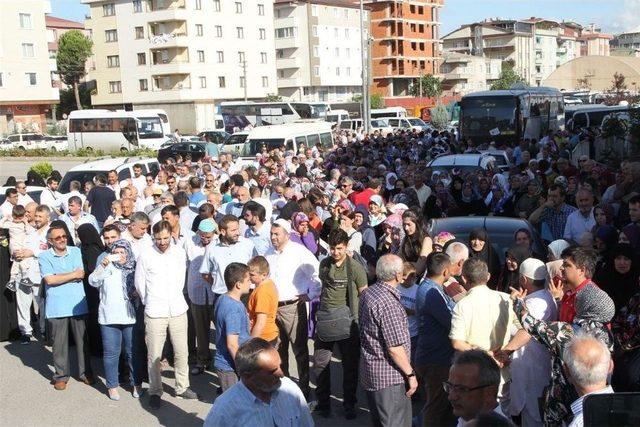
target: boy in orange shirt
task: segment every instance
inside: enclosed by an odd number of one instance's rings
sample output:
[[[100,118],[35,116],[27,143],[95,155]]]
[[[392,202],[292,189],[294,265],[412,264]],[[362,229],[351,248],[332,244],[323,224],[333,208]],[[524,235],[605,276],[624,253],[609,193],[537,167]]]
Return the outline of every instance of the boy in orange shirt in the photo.
[[[259,337],[264,339],[277,348],[279,341],[279,332],[276,322],[276,317],[278,306],[278,294],[277,289],[273,281],[268,278],[270,272],[267,260],[262,256],[256,256],[248,262],[251,283],[256,286],[255,290],[251,293],[247,306],[249,316],[251,337]]]

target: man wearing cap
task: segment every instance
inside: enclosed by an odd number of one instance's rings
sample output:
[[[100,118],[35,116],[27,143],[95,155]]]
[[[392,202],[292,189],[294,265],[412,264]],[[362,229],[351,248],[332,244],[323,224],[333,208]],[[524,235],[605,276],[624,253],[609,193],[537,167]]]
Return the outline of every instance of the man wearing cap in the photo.
[[[162,207],[162,203],[161,198],[163,191],[160,187],[154,187],[153,191],[152,192],[152,198],[153,202],[152,203],[147,205],[144,210],[144,213],[148,215],[153,211],[157,209]]]
[[[308,319],[306,302],[312,300],[320,295],[321,285],[319,277],[319,262],[313,255],[300,244],[290,241],[291,226],[289,222],[283,219],[276,219],[271,228],[271,246],[265,255],[270,267],[270,277],[274,282],[278,291],[279,300],[276,320],[280,333],[281,344],[279,350],[282,361],[282,369],[285,375],[289,376],[289,343],[291,343],[297,364],[299,379],[299,385],[307,399],[309,395],[309,367],[308,332],[307,327]]]
[[[544,345],[532,339],[525,329],[520,329],[502,350],[496,353],[496,357],[505,363],[511,355],[510,369],[512,380],[510,391],[510,401],[508,409],[509,415],[522,417],[522,425],[542,425],[538,401],[551,377],[551,359],[547,349]],[[528,311],[534,318],[551,322],[557,320],[557,308],[555,300],[551,294],[545,287],[548,277],[546,265],[541,261],[535,258],[528,258],[522,262],[519,268],[519,281],[521,288],[527,291],[527,295],[524,299]]]
[[[188,265],[187,272],[187,286],[188,296],[191,303],[191,313],[194,323],[197,347],[196,364],[191,373],[195,375],[201,374],[211,361],[211,355],[209,347],[210,325],[213,320],[213,306],[215,297],[209,284],[200,273],[200,269],[203,263],[206,248],[213,240],[218,227],[211,218],[202,220],[199,224],[197,233],[185,242],[184,248],[186,253]]]

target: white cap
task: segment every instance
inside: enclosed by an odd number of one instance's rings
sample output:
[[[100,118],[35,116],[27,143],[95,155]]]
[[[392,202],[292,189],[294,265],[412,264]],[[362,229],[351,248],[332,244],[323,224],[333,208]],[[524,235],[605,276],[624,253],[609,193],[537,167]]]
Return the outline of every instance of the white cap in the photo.
[[[547,279],[548,275],[546,264],[540,260],[533,258],[527,258],[520,264],[519,271],[520,275],[521,275],[534,280],[542,280]]]
[[[279,218],[273,222],[273,224],[282,228],[289,234],[291,233],[291,224],[286,220],[282,218]]]

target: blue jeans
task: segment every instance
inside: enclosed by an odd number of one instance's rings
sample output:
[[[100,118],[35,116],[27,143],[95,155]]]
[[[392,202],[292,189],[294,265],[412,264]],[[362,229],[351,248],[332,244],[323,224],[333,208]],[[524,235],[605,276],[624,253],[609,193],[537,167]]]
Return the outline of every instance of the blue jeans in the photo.
[[[133,378],[134,374],[132,359],[132,339],[133,325],[101,325],[102,338],[103,342],[103,359],[107,388],[115,388],[119,386],[118,375],[118,367],[121,350],[124,350],[125,359]],[[124,340],[124,347],[121,346]]]

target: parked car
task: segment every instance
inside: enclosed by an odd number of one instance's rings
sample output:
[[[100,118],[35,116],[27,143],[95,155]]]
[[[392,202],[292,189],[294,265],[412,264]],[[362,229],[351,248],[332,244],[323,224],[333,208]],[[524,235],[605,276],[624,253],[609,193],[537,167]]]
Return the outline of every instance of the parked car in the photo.
[[[198,134],[199,138],[206,141],[207,137],[213,143],[220,145],[224,143],[231,135],[223,130],[206,130]]]
[[[84,183],[93,180],[95,176],[102,174],[107,175],[110,170],[116,170],[118,173],[118,180],[123,181],[133,176],[133,165],[138,164],[142,165],[142,174],[151,173],[156,176],[160,169],[157,159],[140,157],[129,157],[127,158],[107,158],[93,161],[89,161],[73,167],[66,173],[60,183],[58,191],[63,194],[69,192],[69,183],[74,180],[79,181],[84,187]]]
[[[495,166],[502,171],[509,170],[512,166],[511,162],[506,151],[504,150],[482,150],[478,153],[491,156],[495,158]]]
[[[377,131],[385,137],[389,134],[394,132],[394,128],[390,127],[386,119],[372,119],[370,122],[370,133]],[[350,120],[345,120],[340,123],[340,128],[355,131],[363,127],[363,119],[352,119]]]
[[[68,149],[68,141],[67,136],[53,136],[45,135],[45,139],[48,149],[55,151],[62,151]]]
[[[181,135],[180,137],[180,141],[178,142],[203,142],[204,140],[198,136],[196,135]]]
[[[241,131],[235,133],[231,135],[225,140],[223,144],[219,146],[219,150],[224,153],[228,153],[237,154],[241,153],[247,138],[249,134],[249,131]]]
[[[7,138],[1,138],[0,141],[0,150],[5,151],[12,150],[14,147],[13,143]]]
[[[439,156],[429,162],[428,167],[435,171],[443,171],[450,172],[454,169],[456,169],[463,173],[467,173],[477,171],[478,169],[487,170],[497,167],[496,164],[496,160],[493,156],[479,153],[472,154],[466,153],[468,154],[451,154]]]
[[[424,131],[425,132],[431,132],[435,129],[433,127],[425,122],[421,119],[416,117],[400,117],[396,118],[385,118],[391,128],[396,129],[408,131],[414,130],[418,132]]]
[[[200,142],[179,142],[177,143],[167,143],[159,148],[157,158],[159,163],[163,163],[168,159],[172,159],[175,161],[178,156],[184,157],[187,154],[191,156],[192,161],[196,162],[205,157],[206,156],[213,156],[217,157],[219,153],[218,145],[214,143]]]
[[[466,244],[468,241],[470,232],[474,229],[484,227],[488,232],[493,246],[500,258],[502,264],[504,264],[506,250],[515,244],[515,235],[516,231],[523,228],[528,230],[533,237],[532,248],[533,253],[542,255],[546,260],[547,248],[535,228],[525,219],[517,218],[482,216],[469,216],[467,217],[455,217],[431,219],[427,225],[427,229],[430,236],[434,236],[443,231],[447,231],[451,233],[458,239]]]
[[[48,148],[47,143],[43,134],[35,133],[23,133],[21,134],[13,134],[8,136],[7,139],[12,143],[14,148],[22,150],[37,149],[44,149]]]
[[[47,187],[35,186],[27,186],[27,193],[36,203],[40,203],[40,197],[42,192]],[[0,189],[0,204],[4,203],[5,199],[5,191],[10,188],[16,188],[11,186],[2,186]]]

